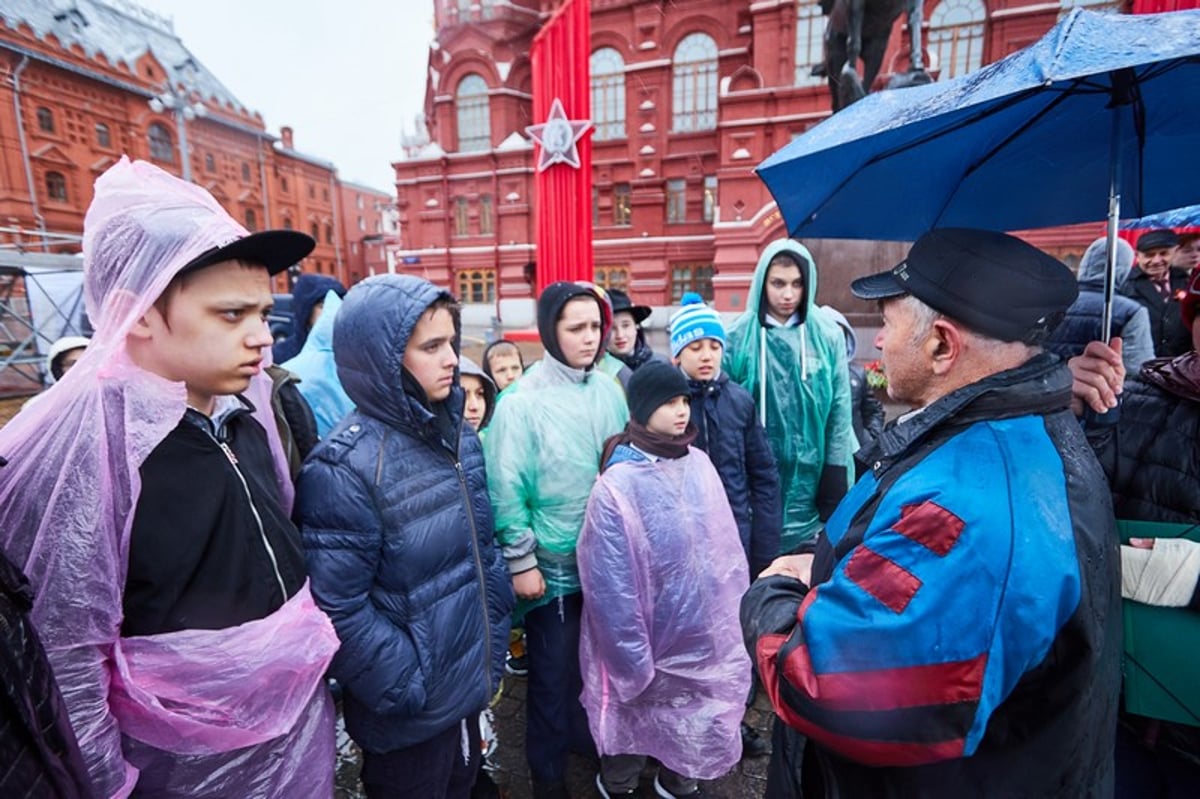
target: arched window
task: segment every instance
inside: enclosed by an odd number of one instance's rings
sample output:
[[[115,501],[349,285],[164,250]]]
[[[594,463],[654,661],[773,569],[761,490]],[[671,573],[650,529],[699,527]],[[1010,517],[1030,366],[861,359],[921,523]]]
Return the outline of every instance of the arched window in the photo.
[[[215,159],[212,153],[206,153],[204,157],[205,169],[208,173],[215,173],[216,171]]]
[[[249,163],[243,162],[241,165],[241,176],[243,181],[248,182],[251,180],[251,169]]]
[[[479,202],[479,233],[482,235],[491,235],[494,231],[494,214],[493,199],[490,194],[480,195]],[[377,233],[378,231],[378,221],[377,223]]]
[[[246,230],[253,232],[257,230],[257,219],[255,209],[246,209],[244,216]]]
[[[175,153],[172,134],[163,124],[155,122],[150,125],[148,131],[148,139],[151,158],[159,162],[175,163]]]
[[[625,137],[625,86],[624,63],[620,54],[614,48],[600,48],[590,56],[590,73],[591,109],[595,140],[611,140]]]
[[[314,241],[319,243],[320,239],[319,230],[319,225],[313,221],[310,226],[310,234]]]
[[[822,12],[820,4],[817,0],[798,0],[797,5],[795,76],[795,86],[812,86],[824,84],[824,76],[813,76],[812,71],[813,67],[822,62],[824,57],[823,40],[828,18]]]
[[[36,110],[36,114],[39,130],[48,133],[55,133],[55,128],[54,119],[52,111],[48,108],[39,106]]]
[[[469,236],[469,218],[468,201],[466,197],[462,196],[458,196],[454,198],[454,236]]]
[[[458,150],[462,152],[488,150],[491,146],[491,138],[488,87],[483,78],[477,74],[467,74],[459,83],[456,92],[456,105],[458,136]]]
[[[939,71],[939,81],[963,75],[978,69],[982,62],[986,13],[982,0],[943,0],[931,11],[928,36],[928,48],[934,55]]]
[[[332,224],[326,223],[325,228],[325,239],[327,243],[332,244],[334,243],[334,230]]]
[[[716,119],[718,82],[717,45],[712,38],[702,33],[694,33],[685,37],[676,48],[673,58],[672,130],[678,132],[711,130],[716,128]]]
[[[45,176],[46,192],[49,199],[58,202],[68,202],[67,188],[65,178],[60,172],[48,172]]]
[[[107,148],[111,147],[111,136],[109,127],[103,123],[96,123],[95,130],[98,147]]]

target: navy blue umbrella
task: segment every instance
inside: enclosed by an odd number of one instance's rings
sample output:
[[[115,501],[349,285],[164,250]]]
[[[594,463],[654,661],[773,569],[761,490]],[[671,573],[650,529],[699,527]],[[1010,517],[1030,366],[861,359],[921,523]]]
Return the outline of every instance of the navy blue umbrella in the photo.
[[[1200,202],[1200,21],[1200,10],[1133,16],[1073,11],[1033,45],[964,77],[945,82],[873,94],[807,132],[764,161],[757,170],[775,198],[792,236],[909,240],[934,227],[955,226],[1016,230],[1109,219],[1110,257],[1120,212],[1139,217]]]

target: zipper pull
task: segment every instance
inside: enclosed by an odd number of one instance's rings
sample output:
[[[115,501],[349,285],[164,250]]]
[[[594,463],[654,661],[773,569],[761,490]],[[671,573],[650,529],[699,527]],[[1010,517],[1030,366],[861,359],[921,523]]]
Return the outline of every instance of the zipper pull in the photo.
[[[237,466],[238,464],[238,460],[235,454],[229,446],[224,441],[217,441],[219,446],[226,456],[232,465]]]

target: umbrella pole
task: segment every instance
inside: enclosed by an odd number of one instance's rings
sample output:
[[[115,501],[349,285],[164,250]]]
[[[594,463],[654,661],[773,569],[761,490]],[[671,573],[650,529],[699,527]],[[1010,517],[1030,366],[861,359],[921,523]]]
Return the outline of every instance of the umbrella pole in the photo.
[[[1120,115],[1118,106],[1113,113],[1110,143],[1109,196],[1106,237],[1106,261],[1101,335],[1103,343],[1110,344],[1112,317],[1116,278],[1116,248],[1117,234],[1120,215],[1120,195],[1119,191],[1120,171],[1119,145],[1120,141]]]

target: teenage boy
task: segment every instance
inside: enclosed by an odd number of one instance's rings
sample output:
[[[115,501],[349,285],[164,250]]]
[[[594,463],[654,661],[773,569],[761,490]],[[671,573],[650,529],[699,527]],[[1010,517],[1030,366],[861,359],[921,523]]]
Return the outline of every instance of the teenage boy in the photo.
[[[582,689],[579,667],[579,624],[582,607],[575,551],[587,498],[598,473],[603,442],[623,429],[628,417],[623,392],[616,382],[595,370],[612,320],[607,300],[589,283],[557,282],[547,287],[538,301],[537,320],[546,355],[503,394],[485,440],[490,492],[500,538],[518,600],[518,621],[524,617],[529,665],[526,748],[535,798],[559,799],[567,796],[564,781],[569,750],[588,752],[593,748],[579,697]]]
[[[630,419],[624,431],[605,443],[603,471],[592,489],[577,552],[584,600],[580,653],[584,682],[583,699],[602,763],[595,785],[604,798],[635,795],[647,755],[661,763],[654,785],[658,797],[698,797],[698,780],[721,777],[736,764],[742,752],[739,730],[750,673],[750,661],[739,644],[738,603],[748,584],[747,567],[734,520],[715,469],[704,453],[690,446],[698,431],[690,419],[688,382],[679,370],[659,360],[639,367],[627,385]]]
[[[847,491],[853,475],[853,454],[858,449],[852,427],[852,408],[844,339],[837,326],[816,307],[817,272],[813,258],[805,246],[789,239],[771,243],[764,251],[754,272],[746,310],[731,326],[724,365],[732,380],[745,387],[755,399],[760,423],[764,428],[779,465],[783,512],[781,551],[788,552],[812,540]]]
[[[479,716],[499,687],[513,601],[506,567],[495,544],[480,441],[463,416],[463,393],[456,381],[460,332],[459,311],[450,294],[414,276],[385,275],[364,280],[348,292],[334,324],[333,345],[339,379],[356,407],[311,454],[297,483],[297,511],[317,603],[330,615],[343,643],[330,671],[343,687],[347,732],[363,751],[362,780],[368,797],[467,798],[479,770]]]
[[[328,619],[311,601],[299,537],[289,518],[291,484],[269,407],[270,380],[260,373],[271,338],[266,321],[272,303],[269,278],[308,254],[314,241],[293,231],[246,232],[203,190],[147,164],[123,159],[100,178],[84,224],[84,285],[89,317],[98,325],[87,354],[65,382],[0,431],[0,453],[21,453],[23,461],[0,473],[0,544],[29,575],[38,596],[32,612],[53,665],[97,795],[277,796],[331,794],[334,751],[332,706],[322,677],[338,641]]]
[[[744,554],[749,564],[751,580],[780,553],[781,516],[778,467],[763,430],[757,421],[753,399],[747,391],[728,377],[721,368],[726,336],[720,315],[705,304],[700,295],[689,292],[682,297],[682,307],[669,319],[670,345],[674,361],[687,379],[691,405],[691,417],[698,431],[694,445],[708,455],[720,478],[737,526]],[[769,746],[752,726],[742,723],[743,756],[758,757],[769,753]],[[746,704],[754,702],[752,692]]]

